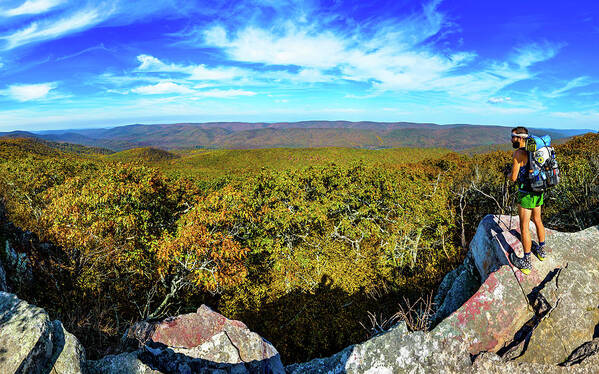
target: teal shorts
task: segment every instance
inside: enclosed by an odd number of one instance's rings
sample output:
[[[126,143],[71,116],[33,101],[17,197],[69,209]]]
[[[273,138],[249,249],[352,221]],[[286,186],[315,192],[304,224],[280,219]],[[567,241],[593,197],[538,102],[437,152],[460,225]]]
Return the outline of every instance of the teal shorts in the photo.
[[[530,192],[518,191],[517,198],[516,200],[518,204],[527,209],[532,209],[539,206],[543,205],[544,192]]]

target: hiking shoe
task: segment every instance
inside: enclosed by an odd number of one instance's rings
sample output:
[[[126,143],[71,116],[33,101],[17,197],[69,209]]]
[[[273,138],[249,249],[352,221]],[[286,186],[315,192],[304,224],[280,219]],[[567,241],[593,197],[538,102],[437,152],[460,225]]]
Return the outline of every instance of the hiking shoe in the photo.
[[[535,241],[534,243],[533,241],[531,250],[540,261],[543,261],[546,257],[547,255],[544,246],[539,246]]]
[[[532,265],[529,258],[526,258],[526,256],[520,257],[517,256],[514,252],[510,252],[509,259],[512,264],[513,265],[519,269],[525,274],[529,274],[532,268]]]

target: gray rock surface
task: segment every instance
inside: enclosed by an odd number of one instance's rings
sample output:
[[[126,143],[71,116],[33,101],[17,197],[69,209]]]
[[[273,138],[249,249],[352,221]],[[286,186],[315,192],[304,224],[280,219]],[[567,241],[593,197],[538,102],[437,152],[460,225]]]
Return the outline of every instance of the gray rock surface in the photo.
[[[576,348],[593,339],[594,329],[599,323],[599,265],[594,269],[582,266],[577,262],[570,262],[567,267],[561,268],[561,270],[544,288],[539,291],[539,295],[546,304],[547,310],[543,317],[527,339],[527,348],[517,360],[527,362],[533,362],[554,364],[564,362]],[[593,258],[589,256],[589,263]]]
[[[596,356],[597,359],[599,359],[599,333],[596,333],[597,337],[593,341],[587,342],[582,345],[572,352],[567,361],[562,365],[566,366],[570,366],[579,364],[583,362],[587,363],[586,359]],[[599,324],[597,328],[599,331]]]
[[[153,369],[139,359],[139,353],[137,350],[136,352],[124,353],[117,355],[108,355],[99,360],[89,360],[86,364],[86,370],[88,374],[161,374],[161,372]]]
[[[79,373],[83,372],[86,360],[85,359],[85,351],[83,347],[74,335],[65,330],[64,327],[60,321],[53,321],[53,354],[50,360],[54,364],[49,374],[60,374]]]
[[[0,373],[51,373],[55,374],[70,373],[82,373],[81,368],[85,361],[85,353],[83,348],[74,336],[66,331],[59,321],[51,321],[43,309],[29,304],[8,293],[0,292]]]
[[[472,257],[468,255],[462,264],[447,275],[443,280],[435,297],[433,302],[436,307],[436,312],[432,319],[433,326],[461,307],[470,297],[476,293],[480,286],[480,277],[474,264]]]
[[[528,374],[597,374],[599,371],[599,355],[592,356],[587,360],[580,364],[572,366],[557,366],[549,364],[530,363],[524,362],[507,361],[495,354],[486,352],[476,358],[472,366],[466,373],[481,374],[503,374],[507,373]]]
[[[41,373],[52,356],[53,348],[51,337],[52,327],[48,316],[43,309],[30,305],[11,294],[0,291],[0,373],[14,373],[18,372],[29,373]]]
[[[401,322],[385,333],[370,339],[363,343],[349,347],[328,359],[318,359],[305,363],[291,365],[285,368],[289,374],[312,373],[379,373],[383,374],[400,373],[415,373],[464,372],[470,368],[471,364],[470,357],[467,350],[467,346],[458,340],[439,341],[430,334],[423,332],[408,332],[405,322]]]

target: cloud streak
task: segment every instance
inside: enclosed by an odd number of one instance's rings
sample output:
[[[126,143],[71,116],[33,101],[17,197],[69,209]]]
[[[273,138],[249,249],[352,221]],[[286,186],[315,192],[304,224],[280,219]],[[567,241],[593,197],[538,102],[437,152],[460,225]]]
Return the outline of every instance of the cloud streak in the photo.
[[[17,84],[9,86],[6,89],[0,90],[0,95],[6,96],[16,101],[23,102],[43,99],[47,97],[51,91],[57,87],[57,84],[54,82],[47,82],[49,83],[27,84]]]
[[[32,22],[27,26],[7,35],[0,36],[0,40],[5,40],[4,50],[10,50],[27,44],[60,37],[64,35],[83,30],[97,24],[105,19],[108,14],[102,14],[99,9],[89,8],[57,19],[36,21]]]
[[[17,16],[33,14],[37,14],[46,12],[66,2],[66,0],[27,0],[19,6],[15,8],[10,9],[0,12],[0,16],[10,17]]]
[[[141,86],[136,88],[132,89],[132,92],[140,94],[148,94],[152,95],[159,94],[190,94],[194,92],[194,90],[178,84],[168,81],[164,81],[166,82],[161,82],[154,85]]]
[[[149,0],[141,0],[133,2],[122,0],[99,0],[95,1],[89,0],[74,1],[58,0],[27,0],[20,6],[0,12],[0,16],[11,17],[22,16],[26,21],[10,28],[0,37],[4,42],[0,49],[6,51],[30,44],[49,40],[53,40],[87,30],[97,25],[102,24],[114,26],[128,24],[166,10],[170,13],[189,9],[193,9],[193,5],[174,0],[157,1]]]

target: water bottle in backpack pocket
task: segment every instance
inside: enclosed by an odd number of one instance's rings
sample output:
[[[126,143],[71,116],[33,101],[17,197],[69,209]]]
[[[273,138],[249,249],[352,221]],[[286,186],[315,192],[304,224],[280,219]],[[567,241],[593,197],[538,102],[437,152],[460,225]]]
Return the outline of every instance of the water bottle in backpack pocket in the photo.
[[[559,182],[559,170],[553,147],[550,146],[551,139],[549,135],[539,137],[531,135],[526,142],[526,150],[528,151],[529,163],[529,168],[528,173],[531,189],[536,192],[543,191],[558,184]]]

